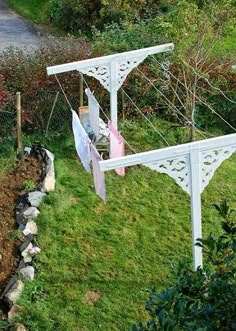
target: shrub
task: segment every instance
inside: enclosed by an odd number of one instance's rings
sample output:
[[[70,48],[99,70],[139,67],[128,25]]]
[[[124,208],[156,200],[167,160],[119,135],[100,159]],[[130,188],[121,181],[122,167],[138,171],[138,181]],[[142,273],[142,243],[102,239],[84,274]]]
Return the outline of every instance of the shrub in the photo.
[[[206,261],[206,267],[200,268],[195,272],[191,270],[183,262],[176,271],[176,280],[174,285],[159,293],[154,288],[145,307],[151,318],[146,324],[140,323],[133,327],[133,331],[156,330],[221,330],[236,330],[236,280],[235,276],[236,272],[236,232],[235,211],[229,208],[225,200],[219,205],[214,205],[222,219],[221,224],[223,233],[216,239],[211,233],[207,239],[199,240],[197,244],[203,247]]]
[[[68,32],[76,33],[81,32],[91,32],[92,27],[101,30],[103,30],[106,24],[116,23],[120,24],[132,20],[138,20],[155,15],[159,10],[159,2],[158,4],[153,0],[137,0],[133,1],[129,0],[97,0],[93,1],[83,0],[51,0],[51,9],[50,16],[52,23]]]
[[[208,101],[217,112],[227,121],[234,127],[236,127],[236,112],[235,114],[236,97],[235,93],[231,92],[226,93],[228,100],[220,94],[213,95],[208,98]],[[200,105],[198,109],[199,126],[206,130],[209,130],[219,128],[223,130],[225,134],[233,133],[232,128],[231,128],[217,116],[208,109]]]

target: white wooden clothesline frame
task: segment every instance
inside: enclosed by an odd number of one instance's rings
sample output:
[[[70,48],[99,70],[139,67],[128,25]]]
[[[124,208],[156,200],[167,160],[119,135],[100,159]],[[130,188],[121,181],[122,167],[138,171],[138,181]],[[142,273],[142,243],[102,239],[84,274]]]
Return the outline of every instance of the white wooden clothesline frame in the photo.
[[[228,159],[236,150],[236,134],[232,134],[226,136],[208,139],[204,140],[156,150],[140,153],[119,158],[112,159],[99,162],[100,170],[107,171],[118,168],[143,164],[148,167],[161,173],[167,174],[174,179],[179,186],[190,195],[191,202],[192,236],[192,248],[194,268],[195,270],[203,265],[202,256],[202,248],[195,245],[197,239],[202,237],[201,208],[201,194],[213,176],[216,170],[224,160]]]
[[[202,238],[201,207],[201,194],[213,176],[217,168],[236,151],[236,134],[232,134],[226,136],[208,139],[202,141],[185,144],[156,150],[99,162],[101,171],[107,171],[118,168],[142,164],[161,173],[167,174],[174,179],[179,186],[190,195],[191,201],[192,237],[192,245],[194,268],[202,266],[202,251],[201,247],[195,246],[196,239]],[[110,93],[110,102],[111,118],[114,126],[117,127],[117,93],[129,73],[149,56],[154,54],[172,51],[175,46],[171,43],[162,45],[106,56],[49,67],[47,69],[48,75],[58,74],[75,70],[93,77],[97,79]],[[236,69],[235,65],[232,69]]]
[[[47,68],[47,74],[50,75],[62,73],[76,70],[82,73],[95,78],[102,84],[104,88],[108,90],[110,94],[110,103],[111,119],[115,128],[117,128],[117,92],[124,82],[130,72],[142,62],[150,55],[171,51],[175,48],[173,43],[165,44],[126,52],[79,61],[53,66]]]

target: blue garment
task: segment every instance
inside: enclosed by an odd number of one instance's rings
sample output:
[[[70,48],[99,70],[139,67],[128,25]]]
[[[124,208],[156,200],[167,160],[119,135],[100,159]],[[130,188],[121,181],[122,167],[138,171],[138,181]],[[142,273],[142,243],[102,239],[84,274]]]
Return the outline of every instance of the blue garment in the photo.
[[[91,161],[91,155],[89,146],[90,144],[90,140],[82,125],[78,116],[76,112],[72,110],[72,126],[74,137],[76,150],[82,163],[84,167],[87,172],[91,173],[90,163]]]

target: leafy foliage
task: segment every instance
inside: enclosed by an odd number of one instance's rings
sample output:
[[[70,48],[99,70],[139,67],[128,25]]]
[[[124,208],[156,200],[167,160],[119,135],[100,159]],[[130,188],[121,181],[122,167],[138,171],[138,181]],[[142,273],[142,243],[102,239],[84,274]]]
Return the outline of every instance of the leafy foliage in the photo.
[[[26,180],[24,181],[22,186],[25,191],[29,191],[34,189],[36,187],[36,183],[32,180]]]
[[[168,68],[175,77],[171,77],[157,64],[146,62],[140,69],[156,86],[164,95],[158,92],[134,70],[129,76],[124,85],[126,91],[144,112],[164,115],[166,119],[177,122],[177,126],[182,126],[190,130],[188,140],[192,139],[191,122],[203,130],[233,132],[206,107],[208,103],[219,112],[221,116],[234,125],[235,121],[234,103],[226,100],[219,90],[210,88],[207,81],[224,91],[227,96],[234,100],[233,92],[235,88],[235,73],[230,73],[232,59],[228,57],[229,53],[222,55],[219,51],[222,47],[225,34],[229,35],[234,20],[233,1],[217,1],[212,7],[208,1],[177,1],[173,0],[154,2],[150,0],[146,1],[137,1],[136,12],[131,19],[130,8],[133,3],[124,0],[122,8],[120,1],[98,1],[93,2],[69,0],[61,0],[52,5],[52,16],[58,17],[58,24],[62,24],[64,19],[66,24],[71,24],[76,30],[76,24],[82,24],[84,29],[93,28],[93,43],[89,44],[83,40],[76,40],[72,38],[49,45],[29,55],[19,50],[9,49],[0,58],[0,101],[5,102],[7,97],[14,96],[16,91],[27,92],[22,98],[23,112],[23,127],[28,132],[36,131],[32,127],[38,127],[45,130],[53,102],[53,93],[58,92],[58,85],[53,76],[48,77],[45,68],[49,65],[54,65],[112,53],[120,51],[125,51],[172,41],[176,42],[176,48],[172,55],[162,55],[158,56],[159,63],[167,60],[171,64]],[[60,75],[60,80],[73,107],[77,110],[78,104],[78,96],[79,76],[75,71]],[[104,109],[109,108],[109,102],[107,94],[95,80],[88,78],[90,88],[94,90],[99,101]],[[137,112],[127,99],[123,101],[119,94],[119,111],[122,118],[126,115],[136,116]],[[77,10],[78,16],[75,23],[65,15],[60,13],[62,4]],[[115,9],[128,12],[119,15],[120,21],[111,19]],[[102,20],[103,33],[99,24],[91,22],[95,16]],[[34,91],[52,91],[50,98]],[[209,50],[212,39],[219,46],[215,55],[216,46]],[[186,117],[176,115],[176,108]],[[218,19],[221,23],[221,29],[215,24]],[[195,96],[199,96],[206,104],[200,102]],[[63,104],[61,112],[65,113]],[[12,119],[8,120],[12,127]],[[105,20],[106,14],[109,19]],[[44,112],[46,108],[46,117]]]
[[[139,20],[143,18],[152,16],[158,12],[159,7],[155,0],[137,0],[133,1],[129,0],[97,0],[93,1],[83,0],[52,0],[50,16],[53,23],[66,31],[74,33],[83,32],[91,32],[91,28],[95,28],[100,30],[103,29],[106,24],[126,22],[130,20]]]
[[[132,328],[134,331],[155,330],[220,330],[235,330],[236,326],[236,281],[235,277],[236,271],[236,230],[235,211],[230,208],[224,199],[220,205],[214,205],[219,214],[223,219],[221,222],[223,233],[217,238],[210,234],[206,239],[198,240],[197,245],[203,247],[207,263],[204,269],[199,268],[196,272],[190,270],[185,263],[180,264],[176,272],[176,280],[174,285],[159,293],[154,288],[145,307],[151,318],[146,324],[140,323]]]

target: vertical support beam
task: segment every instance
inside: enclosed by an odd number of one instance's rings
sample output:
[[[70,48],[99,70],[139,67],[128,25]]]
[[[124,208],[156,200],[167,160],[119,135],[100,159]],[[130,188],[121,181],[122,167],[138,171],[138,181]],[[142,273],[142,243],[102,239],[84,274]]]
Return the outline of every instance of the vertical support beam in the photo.
[[[191,208],[192,230],[192,249],[194,265],[195,271],[200,265],[202,268],[202,248],[195,245],[197,239],[202,237],[201,211],[201,158],[200,151],[198,148],[190,150],[190,170],[191,192]]]
[[[16,94],[16,103],[17,121],[17,152],[21,153],[20,154],[20,158],[22,162],[24,158],[23,144],[22,141],[21,119],[21,94],[22,93],[18,92]]]
[[[122,112],[123,120],[125,120],[125,115],[124,110],[126,106],[125,99],[125,95],[123,90],[121,90],[121,96],[122,108]]]
[[[84,88],[83,75],[84,74],[80,73],[80,107],[83,107],[83,98]]]
[[[117,92],[117,79],[118,81],[117,72],[117,66],[116,62],[111,62],[110,65],[110,102],[111,120],[112,122],[114,127],[117,128],[117,114],[118,108],[117,101],[118,103]]]

